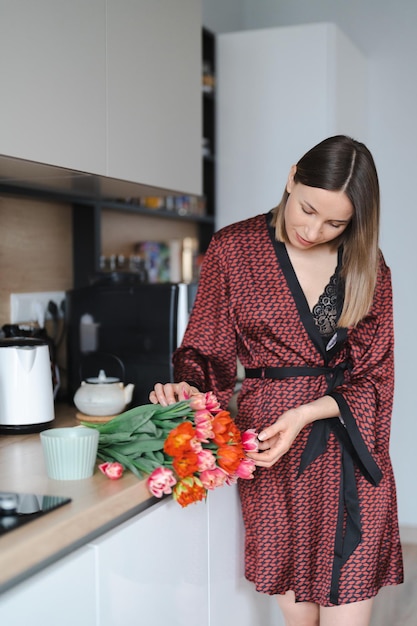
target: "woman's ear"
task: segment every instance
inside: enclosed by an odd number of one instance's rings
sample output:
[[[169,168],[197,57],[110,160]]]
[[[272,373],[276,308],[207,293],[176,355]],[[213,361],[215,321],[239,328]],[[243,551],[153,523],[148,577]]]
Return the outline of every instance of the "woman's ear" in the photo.
[[[288,194],[290,194],[295,184],[294,177],[296,173],[297,169],[297,165],[293,165],[290,170],[287,181],[286,190]]]

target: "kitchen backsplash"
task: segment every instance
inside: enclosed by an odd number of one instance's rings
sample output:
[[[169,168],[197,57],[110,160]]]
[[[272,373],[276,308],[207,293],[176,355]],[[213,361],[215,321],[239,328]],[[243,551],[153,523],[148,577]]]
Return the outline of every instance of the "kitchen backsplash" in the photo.
[[[2,234],[0,240],[0,326],[10,321],[10,293],[45,291],[66,291],[73,286],[72,261],[72,217],[71,205],[48,203],[25,199],[0,196],[0,221]],[[152,240],[156,241],[198,236],[197,227],[193,222],[181,222],[155,217],[105,210],[102,215],[102,255],[107,256],[123,254],[127,257],[138,240]]]
[[[2,325],[10,320],[10,293],[44,291],[62,291],[72,287],[72,251],[71,206],[16,198],[0,197],[0,221],[2,234],[0,240],[0,324]]]

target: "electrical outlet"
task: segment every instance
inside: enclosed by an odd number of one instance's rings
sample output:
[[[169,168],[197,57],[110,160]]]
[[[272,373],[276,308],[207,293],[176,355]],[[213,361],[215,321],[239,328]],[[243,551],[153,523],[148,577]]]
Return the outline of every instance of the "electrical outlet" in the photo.
[[[11,323],[16,324],[28,322],[38,322],[40,327],[44,327],[45,320],[52,318],[48,310],[48,305],[51,300],[58,306],[58,315],[61,319],[63,316],[61,305],[65,298],[65,291],[58,292],[44,292],[22,293],[10,294]]]

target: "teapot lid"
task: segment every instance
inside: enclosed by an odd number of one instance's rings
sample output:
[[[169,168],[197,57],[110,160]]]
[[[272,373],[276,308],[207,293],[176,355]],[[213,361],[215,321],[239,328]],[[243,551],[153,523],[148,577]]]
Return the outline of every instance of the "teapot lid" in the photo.
[[[104,370],[100,370],[98,376],[99,377],[94,377],[88,378],[87,377],[86,382],[94,384],[101,384],[116,383],[120,382],[120,379],[116,377],[107,377],[105,372]]]

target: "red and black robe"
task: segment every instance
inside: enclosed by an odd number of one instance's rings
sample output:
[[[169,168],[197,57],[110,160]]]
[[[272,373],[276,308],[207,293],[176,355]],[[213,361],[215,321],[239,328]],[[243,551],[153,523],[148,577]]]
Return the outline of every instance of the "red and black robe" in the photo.
[[[354,328],[340,329],[329,343],[321,335],[294,272],[284,244],[276,242],[270,214],[258,216],[227,227],[216,233],[205,256],[196,300],[182,344],[174,355],[175,379],[190,381],[202,391],[213,391],[226,408],[235,389],[237,356],[245,369],[257,371],[257,377],[244,379],[238,399],[237,423],[241,430],[254,428],[258,431],[276,421],[283,412],[331,393],[339,406],[342,417],[320,420],[302,430],[287,453],[271,468],[256,468],[254,480],[239,482],[245,531],[245,574],[261,593],[280,594],[293,589],[297,601],[310,601],[325,606],[354,602],[373,597],[382,586],[401,583],[403,579],[402,558],[398,528],[395,484],[389,454],[390,427],[394,384],[392,298],[390,272],[381,255],[377,284],[371,312]],[[282,375],[271,379],[258,368],[278,368]],[[340,313],[343,295],[340,288],[338,307]]]

